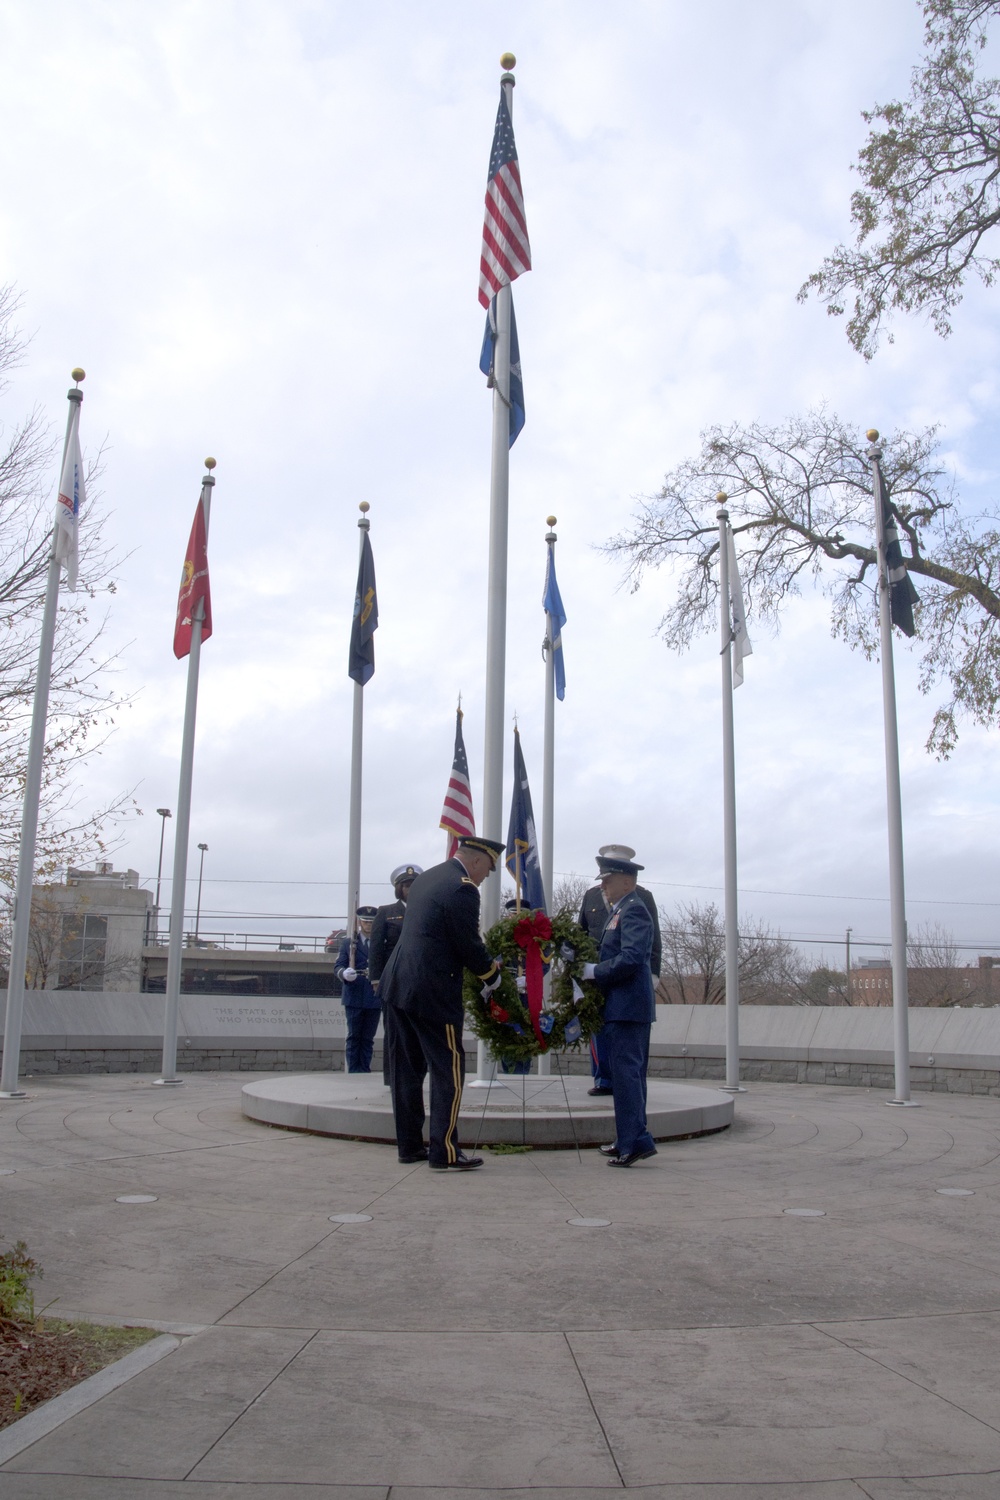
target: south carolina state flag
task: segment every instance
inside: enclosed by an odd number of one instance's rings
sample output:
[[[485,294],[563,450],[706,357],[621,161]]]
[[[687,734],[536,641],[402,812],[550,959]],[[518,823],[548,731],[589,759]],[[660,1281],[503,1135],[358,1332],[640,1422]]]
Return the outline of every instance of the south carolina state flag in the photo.
[[[179,659],[189,654],[191,649],[192,625],[199,603],[203,602],[204,607],[201,640],[206,641],[212,634],[212,618],[204,506],[199,499],[184,562],[178,600],[173,647],[175,656]]]

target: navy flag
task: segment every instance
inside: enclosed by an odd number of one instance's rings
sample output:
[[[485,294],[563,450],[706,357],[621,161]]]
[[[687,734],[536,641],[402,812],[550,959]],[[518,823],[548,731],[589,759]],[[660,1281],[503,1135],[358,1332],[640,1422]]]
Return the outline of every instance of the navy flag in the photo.
[[[549,645],[554,657],[554,671],[556,696],[561,702],[565,698],[565,674],[561,632],[567,620],[556,578],[553,545],[549,543],[546,567],[545,585],[543,595],[543,608],[552,621],[552,638]]]
[[[881,528],[884,540],[889,586],[891,623],[911,638],[917,633],[912,610],[919,597],[905,566],[896,523],[896,514],[889,497],[879,458],[875,457],[876,505],[880,506]]]
[[[514,785],[505,859],[506,866],[513,878],[518,889],[522,906],[531,910],[546,910],[546,902],[540,867],[538,845],[526,770],[521,749],[519,732],[515,727],[514,770]]]
[[[365,530],[362,543],[350,641],[349,660],[349,676],[359,685],[364,686],[374,674],[375,667],[373,635],[378,625],[378,610],[374,564],[369,535]]]
[[[511,298],[510,361],[509,410],[509,447],[513,446],[524,425],[525,417],[524,397],[518,341],[513,303]],[[488,308],[484,337],[480,359],[480,369],[487,378],[489,387],[494,385],[493,369],[496,334],[496,300],[494,296]]]

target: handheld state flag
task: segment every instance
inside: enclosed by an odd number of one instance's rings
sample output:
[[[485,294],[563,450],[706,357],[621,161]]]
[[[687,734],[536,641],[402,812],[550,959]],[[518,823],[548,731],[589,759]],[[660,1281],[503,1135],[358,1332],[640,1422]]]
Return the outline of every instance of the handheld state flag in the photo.
[[[530,246],[526,227],[523,196],[512,123],[502,85],[490,160],[486,193],[479,289],[479,301],[486,308],[501,286],[509,285],[521,274],[531,268]]]
[[[182,573],[176,616],[173,648],[175,656],[180,659],[189,654],[191,649],[193,621],[198,617],[202,620],[201,641],[207,640],[212,634],[212,619],[210,585],[207,554],[207,536],[203,502],[199,499],[190,535]]]
[[[85,501],[85,481],[79,439],[79,407],[77,406],[68,439],[57,499],[54,544],[55,555],[64,570],[68,591],[75,592],[77,588],[78,562],[78,533],[80,509]]]
[[[557,697],[561,702],[565,696],[565,674],[561,632],[567,620],[556,578],[553,547],[549,544],[543,598],[543,608],[551,619],[552,638],[550,644],[554,659],[555,692]]]
[[[884,542],[889,586],[891,623],[910,638],[917,632],[913,616],[913,606],[920,598],[906,569],[895,519],[896,513],[889,498],[880,460],[876,456],[875,467],[876,506],[880,507],[881,527]]]
[[[375,667],[373,635],[378,626],[378,609],[373,555],[367,530],[363,536],[350,641],[349,660],[349,676],[359,685],[364,686],[374,674]]]
[[[519,732],[515,727],[514,768],[514,784],[505,858],[506,867],[514,879],[523,905],[531,910],[546,910],[546,902],[541,873],[537,839],[527,775],[520,742]]]
[[[468,764],[462,729],[463,714],[460,707],[457,712],[455,741],[453,762],[440,820],[439,826],[450,833],[447,857],[452,858],[458,849],[458,837],[474,835],[476,831]]]
[[[752,654],[752,647],[747,631],[742,586],[738,565],[732,529],[727,526],[729,565],[730,613],[733,648],[733,683],[735,688],[742,684],[744,677],[743,662],[745,657]]]

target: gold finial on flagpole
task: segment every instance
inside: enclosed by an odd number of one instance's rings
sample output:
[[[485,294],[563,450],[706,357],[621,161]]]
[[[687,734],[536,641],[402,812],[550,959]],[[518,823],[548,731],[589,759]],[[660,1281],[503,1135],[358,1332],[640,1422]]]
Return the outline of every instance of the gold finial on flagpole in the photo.
[[[558,519],[553,515],[549,515],[546,519],[548,525],[551,527],[555,525]]]
[[[500,62],[501,67],[507,71],[512,70],[516,65],[516,58],[514,54],[510,52],[506,52],[501,55]]]
[[[721,505],[725,505],[729,498],[727,492],[719,491],[716,496],[716,502]]]
[[[369,502],[365,501],[360,502],[358,507],[362,514],[366,514],[370,508]]]
[[[878,441],[880,435],[877,429],[872,428],[867,431],[866,436],[869,442],[874,443]]]
[[[217,460],[213,457],[210,456],[205,458],[204,463],[205,468],[210,472],[217,466]]]
[[[71,371],[71,377],[77,384],[85,378],[85,370],[80,367],[74,367]]]

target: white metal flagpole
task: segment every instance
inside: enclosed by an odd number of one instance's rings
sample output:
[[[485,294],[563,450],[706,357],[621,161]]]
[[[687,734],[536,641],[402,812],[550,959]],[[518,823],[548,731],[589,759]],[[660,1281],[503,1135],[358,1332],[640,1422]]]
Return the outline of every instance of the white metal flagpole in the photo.
[[[891,926],[895,1097],[885,1102],[891,1105],[918,1107],[910,1096],[907,951],[901,794],[894,672],[890,587],[882,497],[882,479],[879,463],[882,455],[877,429],[867,432],[872,470],[878,558],[878,579],[888,826]]]
[[[545,660],[544,738],[543,745],[543,797],[541,843],[541,870],[544,889],[550,915],[552,911],[554,880],[554,804],[555,642],[559,627],[551,614],[546,610],[546,633],[543,648]],[[546,520],[550,529],[545,538],[549,551],[553,555],[557,536],[553,529],[557,519],[551,515]]]
[[[718,502],[720,577],[720,634],[722,674],[724,846],[725,961],[726,985],[726,1092],[744,1092],[740,1081],[737,855],[732,656],[733,633],[729,565],[729,517],[724,505],[729,496],[720,492]]]
[[[361,839],[364,685],[355,679],[353,697],[348,854],[348,899],[347,928],[349,939],[349,962],[354,967],[356,951],[357,910],[360,903]],[[358,522],[359,532],[359,566],[363,556],[365,539],[370,527],[367,513],[370,508],[368,502],[362,501],[358,506],[362,514]],[[344,1071],[349,1067],[345,1041]]]
[[[182,974],[186,883],[200,658],[205,611],[204,598],[200,596],[192,613],[188,671],[182,739],[173,860],[162,1059],[162,1076],[155,1081],[156,1086],[176,1086],[183,1083],[176,1070],[179,1001]],[[203,478],[200,502],[203,514],[206,546],[209,532],[211,496],[215,481],[212,471],[216,466],[215,458],[207,458],[204,465],[208,471]]]
[[[0,1098],[24,1098],[26,1093],[18,1087],[26,969],[35,857],[52,661],[58,603],[60,560],[58,548],[59,524],[53,528],[40,635],[27,763],[15,892],[6,1011],[3,1035],[4,1046],[0,1083]],[[77,434],[83,394],[78,383],[86,377],[83,368],[73,368],[71,375],[77,385],[67,393],[70,402],[59,481],[61,486],[69,444]]]

